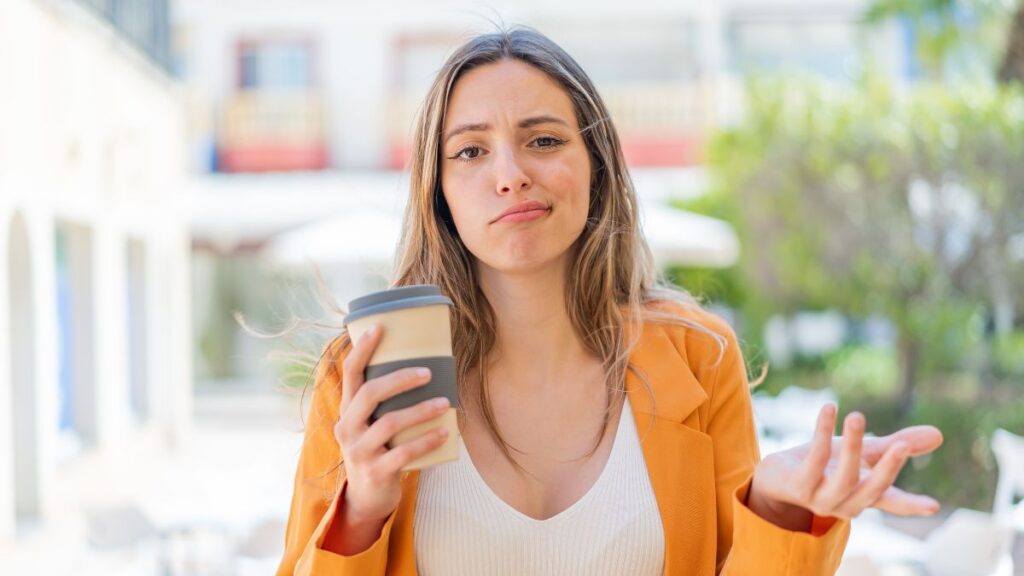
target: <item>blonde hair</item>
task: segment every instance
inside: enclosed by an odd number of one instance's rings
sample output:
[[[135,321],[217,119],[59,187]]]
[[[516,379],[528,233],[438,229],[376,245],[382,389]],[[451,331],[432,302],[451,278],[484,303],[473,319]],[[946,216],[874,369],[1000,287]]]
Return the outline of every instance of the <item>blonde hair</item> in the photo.
[[[721,361],[727,338],[664,306],[651,305],[662,301],[699,309],[701,304],[690,294],[671,285],[657,273],[652,255],[639,227],[638,200],[623,157],[620,142],[607,109],[588,76],[568,54],[547,37],[533,29],[517,26],[473,37],[456,49],[441,67],[416,117],[410,168],[410,192],[391,287],[434,283],[453,301],[452,314],[453,353],[456,361],[460,403],[475,401],[485,419],[486,428],[511,464],[518,470],[529,473],[515,460],[495,421],[487,386],[487,360],[496,342],[495,315],[475,276],[474,258],[459,237],[440,186],[441,136],[450,95],[458,79],[470,69],[506,59],[520,60],[546,73],[564,89],[572,102],[592,165],[590,204],[584,230],[573,245],[564,299],[573,328],[587,350],[601,359],[608,389],[604,425],[586,459],[595,452],[610,422],[613,407],[623,394],[626,371],[638,372],[627,360],[639,340],[641,324],[651,322],[689,327],[712,336],[719,345]],[[343,330],[323,349],[313,374],[330,350],[339,355],[351,346],[349,335]],[[653,396],[645,374],[637,374],[649,393]],[[478,385],[468,389],[473,374]],[[336,304],[331,308],[345,314]]]

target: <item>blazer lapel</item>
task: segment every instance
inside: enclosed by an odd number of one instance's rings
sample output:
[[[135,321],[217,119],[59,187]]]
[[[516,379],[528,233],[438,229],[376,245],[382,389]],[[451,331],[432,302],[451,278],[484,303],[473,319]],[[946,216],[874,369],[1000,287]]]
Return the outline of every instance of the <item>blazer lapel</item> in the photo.
[[[634,373],[627,372],[626,389],[635,413],[654,414],[658,417],[672,422],[683,423],[702,404],[708,400],[706,393],[686,362],[674,345],[665,329],[657,325],[645,324],[639,341],[629,359],[631,365],[639,372],[646,375],[655,397],[654,406],[647,391]]]
[[[657,501],[665,535],[665,576],[714,574],[716,557],[715,490],[712,443],[709,436],[700,431],[697,408],[708,400],[707,394],[663,327],[645,323],[640,341],[629,360],[640,374],[646,374],[650,392],[632,371],[626,375],[626,389],[634,414],[649,477]],[[652,407],[651,393],[655,399]]]
[[[652,487],[657,501],[665,535],[665,575],[688,574],[713,574],[716,555],[715,492],[711,439],[697,428],[697,408],[707,400],[707,395],[684,359],[676,349],[664,328],[644,323],[640,340],[630,357],[630,363],[637,372],[644,374],[655,399],[653,403],[647,389],[634,372],[628,370],[625,382]],[[402,477],[402,496],[390,537],[387,573],[400,576],[416,576],[413,527],[419,471],[410,471]]]

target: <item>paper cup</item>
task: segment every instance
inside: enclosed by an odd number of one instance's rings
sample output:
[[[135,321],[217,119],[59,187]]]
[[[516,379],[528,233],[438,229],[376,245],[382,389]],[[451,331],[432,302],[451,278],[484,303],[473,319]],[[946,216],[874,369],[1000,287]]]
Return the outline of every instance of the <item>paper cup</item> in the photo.
[[[438,417],[405,429],[397,433],[389,444],[389,448],[405,443],[434,428],[443,426],[450,432],[442,445],[403,467],[403,471],[419,469],[458,459],[458,429],[456,415],[458,400],[455,363],[452,354],[450,308],[452,303],[435,285],[412,285],[371,293],[351,301],[345,324],[354,343],[374,324],[381,324],[384,328],[382,337],[367,366],[364,375],[369,380],[406,367],[428,367],[431,371],[431,382],[399,394],[382,402],[372,414],[371,423],[391,411],[406,408],[427,399],[442,396],[449,398],[450,408]]]

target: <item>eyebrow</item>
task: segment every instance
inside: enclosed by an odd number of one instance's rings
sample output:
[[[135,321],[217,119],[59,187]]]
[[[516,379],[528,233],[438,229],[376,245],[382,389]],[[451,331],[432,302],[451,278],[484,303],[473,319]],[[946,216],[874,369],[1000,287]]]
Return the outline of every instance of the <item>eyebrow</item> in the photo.
[[[554,123],[569,126],[567,122],[559,117],[548,115],[538,115],[521,120],[518,124],[519,129],[529,128],[536,125],[548,123]],[[450,130],[443,138],[444,144],[453,137],[465,132],[474,131],[485,131],[489,129],[490,125],[486,123],[467,123],[459,126]]]

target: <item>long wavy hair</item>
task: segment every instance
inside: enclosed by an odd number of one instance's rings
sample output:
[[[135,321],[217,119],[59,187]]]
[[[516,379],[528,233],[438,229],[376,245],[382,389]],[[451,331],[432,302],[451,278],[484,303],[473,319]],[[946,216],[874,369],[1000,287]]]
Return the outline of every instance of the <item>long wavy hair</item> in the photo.
[[[587,350],[602,360],[607,392],[604,423],[585,459],[595,453],[610,422],[612,408],[625,392],[626,371],[634,372],[653,398],[648,379],[627,361],[639,338],[644,321],[686,326],[707,334],[718,342],[720,362],[727,339],[660,301],[699,309],[702,305],[690,294],[670,284],[657,272],[651,252],[639,227],[638,201],[609,112],[587,74],[561,47],[535,29],[518,26],[472,37],[450,55],[437,74],[416,117],[410,167],[410,190],[390,287],[434,283],[455,303],[451,310],[453,346],[461,407],[473,401],[485,419],[485,426],[512,466],[529,475],[511,453],[515,449],[505,440],[495,420],[487,385],[488,359],[496,343],[495,311],[481,290],[475,270],[475,258],[460,239],[441,189],[441,136],[450,95],[458,79],[471,69],[506,59],[520,60],[544,72],[566,91],[571,101],[591,160],[592,171],[589,209],[584,229],[572,249],[563,301],[575,332]],[[318,373],[319,364],[347,351],[352,343],[344,328],[323,350],[312,373]],[[460,429],[464,426],[465,411],[459,408]],[[346,313],[335,304],[333,310]]]

